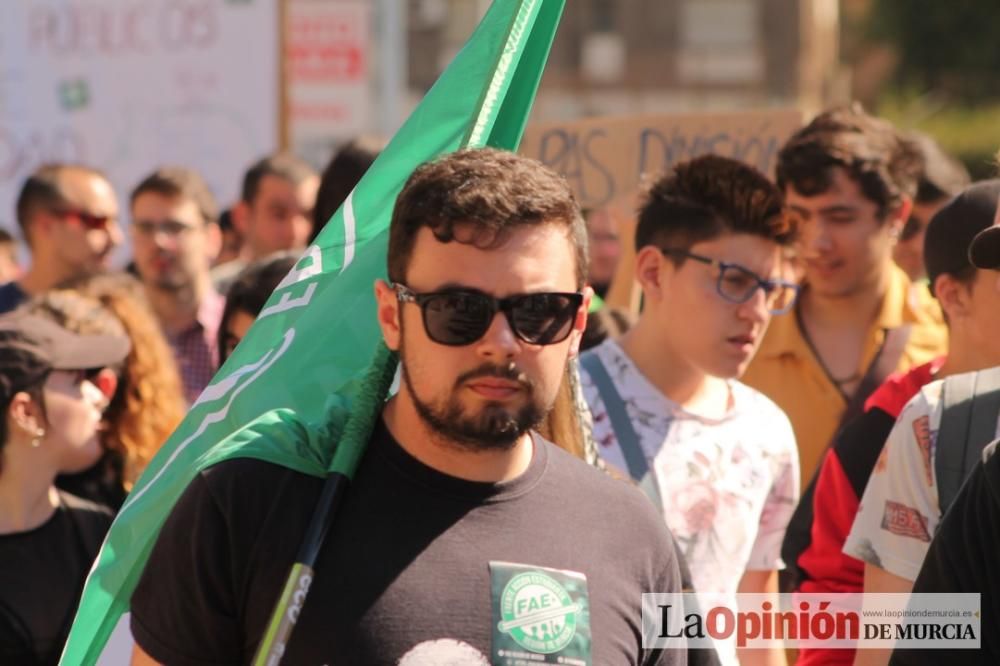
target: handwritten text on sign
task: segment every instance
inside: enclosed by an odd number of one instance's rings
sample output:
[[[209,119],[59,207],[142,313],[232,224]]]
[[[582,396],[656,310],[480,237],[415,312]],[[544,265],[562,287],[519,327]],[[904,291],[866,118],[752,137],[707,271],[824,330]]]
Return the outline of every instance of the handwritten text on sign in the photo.
[[[716,114],[694,114],[595,118],[566,123],[555,123],[528,127],[519,152],[541,161],[566,177],[583,207],[601,206],[635,191],[644,176],[664,172],[680,162],[708,153],[718,154],[746,162],[766,173],[772,174],[777,154],[783,144],[802,123],[802,113],[792,110],[777,110]]]

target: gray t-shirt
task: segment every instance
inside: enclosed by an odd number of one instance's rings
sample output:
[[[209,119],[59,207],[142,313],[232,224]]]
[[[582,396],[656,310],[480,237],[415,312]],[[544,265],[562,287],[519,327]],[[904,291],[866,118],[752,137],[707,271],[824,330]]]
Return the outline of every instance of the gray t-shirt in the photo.
[[[532,631],[545,644],[556,647],[568,633],[592,664],[685,664],[686,656],[682,650],[650,651],[641,647],[641,595],[645,592],[676,592],[681,588],[671,538],[650,503],[634,487],[610,478],[538,437],[529,470],[513,481],[495,484],[464,481],[428,468],[405,452],[380,423],[339,509],[317,563],[315,577],[283,662],[290,664],[378,664],[509,663],[493,643],[516,647],[506,655],[531,652]],[[323,481],[261,461],[237,458],[203,471],[193,482],[167,520],[132,599],[132,631],[139,645],[154,658],[168,664],[249,663],[300,545]],[[523,618],[496,617],[501,589],[518,609],[555,603],[565,590],[573,592],[571,608],[587,607],[587,617],[557,618],[553,627],[551,608],[537,607],[539,623],[527,627]],[[533,571],[530,586],[498,585],[498,571]],[[580,640],[588,623],[590,640]],[[498,625],[510,633],[497,638]],[[561,579],[555,571],[574,573]]]

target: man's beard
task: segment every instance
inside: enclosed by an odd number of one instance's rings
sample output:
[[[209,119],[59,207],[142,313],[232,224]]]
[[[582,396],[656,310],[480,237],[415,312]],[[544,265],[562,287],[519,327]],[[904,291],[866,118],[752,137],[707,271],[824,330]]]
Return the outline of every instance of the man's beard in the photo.
[[[414,388],[406,367],[405,356],[401,347],[402,377],[417,413],[431,430],[450,442],[472,451],[505,450],[512,448],[522,436],[539,425],[548,411],[545,406],[539,404],[533,384],[522,375],[513,363],[505,367],[487,363],[459,376],[448,399],[434,404],[422,401]],[[483,377],[495,377],[519,383],[526,396],[526,401],[519,407],[511,409],[497,402],[486,402],[477,414],[467,414],[457,395],[464,384],[474,379]]]

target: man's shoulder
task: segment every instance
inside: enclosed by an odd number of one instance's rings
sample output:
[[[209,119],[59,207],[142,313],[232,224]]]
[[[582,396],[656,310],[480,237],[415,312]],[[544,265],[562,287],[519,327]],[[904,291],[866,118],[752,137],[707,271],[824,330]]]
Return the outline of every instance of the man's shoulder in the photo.
[[[581,383],[585,398],[591,407],[604,402],[602,384],[609,380],[613,385],[614,392],[624,401],[636,400],[659,399],[663,396],[648,382],[620,344],[615,340],[610,338],[581,355],[580,364]],[[600,366],[607,378],[595,376],[594,372]]]
[[[238,457],[221,461],[201,471],[198,475],[200,490],[193,490],[197,494],[206,494],[220,506],[237,508],[251,512],[255,510],[268,510],[279,500],[285,506],[299,502],[309,505],[314,502],[323,484],[321,479],[272,462],[251,457]]]
[[[944,358],[939,358],[903,371],[892,373],[869,397],[866,401],[865,406],[866,411],[874,408],[878,408],[894,417],[898,415],[907,401],[911,399],[921,388],[932,380],[935,373],[942,363]]]
[[[795,449],[795,436],[790,420],[785,412],[776,402],[759,390],[738,381],[731,382],[734,403],[737,408],[735,418],[746,424],[747,432],[752,433],[760,432],[767,434],[763,439],[778,448],[788,448]]]
[[[774,420],[781,424],[790,424],[786,414],[777,403],[761,391],[740,381],[731,381],[734,404],[739,408],[739,412],[746,418],[752,417],[756,420]]]
[[[648,498],[630,481],[618,479],[571,454],[552,443],[540,438],[544,445],[548,447],[549,471],[552,476],[551,481],[556,490],[574,510],[587,510],[606,517],[627,516],[645,526],[654,526],[659,530],[664,530],[664,522]]]

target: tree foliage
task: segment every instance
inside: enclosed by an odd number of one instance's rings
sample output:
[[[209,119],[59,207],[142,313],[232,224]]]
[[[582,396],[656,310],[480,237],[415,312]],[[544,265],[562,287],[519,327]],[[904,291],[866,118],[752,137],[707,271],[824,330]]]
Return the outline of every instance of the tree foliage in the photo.
[[[887,43],[894,47],[900,58],[896,81],[903,86],[913,86],[970,103],[1000,99],[1000,3],[996,0],[873,0],[868,33],[874,40]]]

